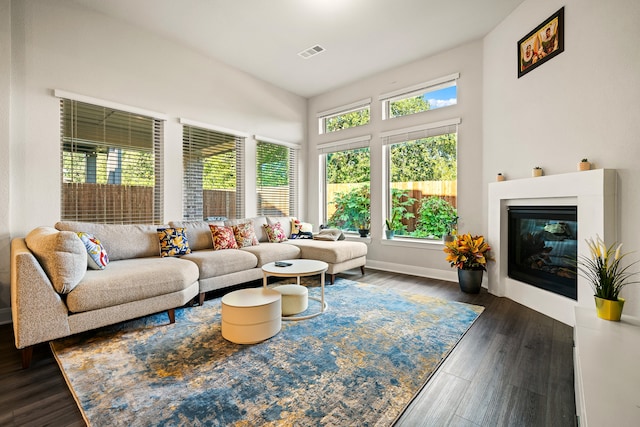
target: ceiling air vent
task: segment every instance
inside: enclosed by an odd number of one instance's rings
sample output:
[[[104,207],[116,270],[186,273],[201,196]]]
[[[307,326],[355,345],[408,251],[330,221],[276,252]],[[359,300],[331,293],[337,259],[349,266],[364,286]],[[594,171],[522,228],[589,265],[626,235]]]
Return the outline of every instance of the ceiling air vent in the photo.
[[[304,50],[298,53],[298,55],[305,59],[307,59],[324,51],[325,51],[325,49],[319,45],[316,45],[312,47]]]

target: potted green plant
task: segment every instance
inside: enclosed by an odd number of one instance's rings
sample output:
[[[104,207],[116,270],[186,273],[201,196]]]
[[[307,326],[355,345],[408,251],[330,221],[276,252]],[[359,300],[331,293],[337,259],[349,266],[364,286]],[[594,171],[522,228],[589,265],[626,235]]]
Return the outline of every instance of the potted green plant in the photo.
[[[595,240],[591,239],[586,240],[590,252],[589,256],[579,256],[577,267],[580,275],[588,280],[594,292],[597,316],[607,320],[620,321],[625,300],[619,297],[619,293],[626,285],[640,283],[632,278],[638,272],[630,272],[629,268],[639,261],[624,266],[620,263],[627,254],[621,254],[622,244],[613,244],[608,247],[598,235]]]
[[[583,158],[578,164],[578,169],[579,171],[583,171],[590,170],[591,166],[591,165],[587,158]]]
[[[479,293],[482,281],[483,273],[486,269],[487,262],[494,259],[490,255],[491,248],[485,240],[483,236],[473,236],[469,233],[455,236],[455,239],[451,242],[445,243],[444,251],[447,255],[446,260],[450,263],[451,267],[457,267],[459,284],[462,291],[466,293]]]
[[[458,218],[456,215],[455,217],[450,220],[446,225],[447,231],[445,235],[443,237],[443,241],[446,243],[452,242],[454,239],[456,233]]]
[[[386,231],[385,229],[386,238],[389,239],[393,239],[395,232],[394,228],[393,223],[395,219],[395,213],[394,211],[394,215],[390,220],[389,218],[385,219]]]

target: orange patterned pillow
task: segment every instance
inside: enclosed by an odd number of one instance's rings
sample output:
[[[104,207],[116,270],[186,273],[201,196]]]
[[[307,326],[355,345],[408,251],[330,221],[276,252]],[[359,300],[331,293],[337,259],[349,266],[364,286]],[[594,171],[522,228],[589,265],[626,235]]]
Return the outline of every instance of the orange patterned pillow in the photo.
[[[233,230],[237,244],[239,248],[247,247],[257,245],[259,244],[252,222],[248,222],[235,225],[233,225]]]
[[[232,227],[228,226],[219,226],[210,224],[209,226],[211,231],[213,243],[214,250],[231,249],[237,249],[238,247],[237,243],[234,236],[234,231]]]

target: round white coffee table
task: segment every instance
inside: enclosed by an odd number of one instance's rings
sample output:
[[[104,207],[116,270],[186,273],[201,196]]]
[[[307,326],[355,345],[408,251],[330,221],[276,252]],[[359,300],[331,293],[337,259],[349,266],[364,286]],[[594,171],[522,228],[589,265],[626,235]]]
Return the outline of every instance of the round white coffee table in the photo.
[[[276,335],[281,330],[281,294],[275,290],[260,288],[252,288],[233,291],[223,296],[221,302],[221,332],[223,337],[229,341],[239,344],[251,344],[263,341]]]
[[[322,313],[329,307],[325,301],[324,294],[325,276],[324,272],[328,269],[328,264],[322,261],[303,259],[295,259],[291,260],[284,260],[278,262],[292,264],[288,266],[277,266],[275,262],[268,263],[262,266],[263,276],[263,287],[267,289],[268,279],[269,276],[282,277],[297,277],[297,285],[300,285],[300,278],[320,274],[321,284],[321,298],[311,297],[308,298],[320,302],[320,311],[304,316],[283,316],[281,320],[302,320],[311,318],[317,316]]]

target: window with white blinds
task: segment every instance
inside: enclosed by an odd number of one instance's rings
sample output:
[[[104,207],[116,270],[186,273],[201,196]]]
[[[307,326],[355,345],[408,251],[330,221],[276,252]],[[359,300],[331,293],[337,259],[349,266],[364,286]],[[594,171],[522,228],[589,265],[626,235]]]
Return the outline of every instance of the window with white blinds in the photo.
[[[364,136],[322,144],[318,146],[324,178],[323,187],[323,222],[329,226],[339,228],[346,231],[355,231],[359,229],[368,229],[370,221],[370,143],[371,135]]]
[[[162,120],[115,109],[69,99],[60,99],[61,128],[61,158],[62,182],[61,219],[92,222],[121,224],[150,223],[160,224],[163,220],[163,184],[162,161],[163,128]]]
[[[243,158],[245,138],[240,136],[184,124],[183,129],[183,160],[184,174],[183,181],[184,189],[183,212],[184,220],[202,220],[235,219],[244,217],[244,187]]]
[[[386,215],[396,235],[413,238],[438,239],[450,232],[457,219],[457,132],[460,119],[452,119],[445,121],[422,125],[404,129],[385,132],[381,134],[382,142],[385,147],[386,169]]]
[[[281,144],[258,140],[256,148],[256,160],[257,168],[256,172],[257,206],[257,214],[267,216],[296,216],[297,190],[297,149]]]

